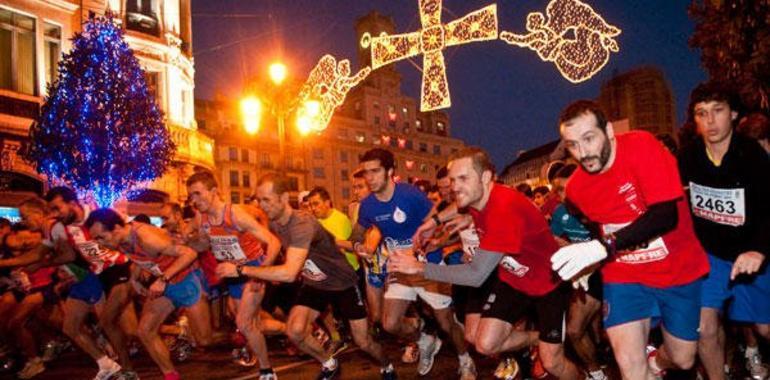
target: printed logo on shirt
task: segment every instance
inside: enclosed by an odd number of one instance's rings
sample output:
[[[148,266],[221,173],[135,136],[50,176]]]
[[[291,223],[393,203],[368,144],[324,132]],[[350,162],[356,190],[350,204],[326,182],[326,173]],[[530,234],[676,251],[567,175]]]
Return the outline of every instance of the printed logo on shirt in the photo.
[[[529,272],[530,268],[520,263],[510,256],[506,256],[501,260],[500,264],[502,268],[520,278],[522,278]]]
[[[663,260],[668,256],[669,252],[665,243],[662,237],[657,237],[639,245],[624,250],[618,251],[617,255],[616,262],[630,264],[643,264]],[[623,224],[606,224],[602,226],[603,231],[605,235],[616,232],[631,223],[625,223]]]
[[[640,200],[634,184],[627,182],[620,186],[618,190],[618,194],[623,198],[630,208],[632,210],[638,214],[642,214],[646,208],[640,204]]]
[[[318,282],[323,281],[327,279],[327,275],[311,260],[307,259],[304,264],[302,271],[302,276],[308,280]]]
[[[396,223],[401,224],[405,222],[407,218],[407,214],[403,211],[398,207],[397,206],[393,213],[393,219]]]

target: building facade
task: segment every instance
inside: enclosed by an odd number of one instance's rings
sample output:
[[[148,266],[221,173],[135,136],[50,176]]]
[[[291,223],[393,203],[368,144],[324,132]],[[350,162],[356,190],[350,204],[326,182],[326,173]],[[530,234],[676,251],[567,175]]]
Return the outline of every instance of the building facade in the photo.
[[[375,147],[388,148],[396,157],[396,174],[399,179],[422,178],[433,181],[437,170],[444,165],[450,154],[464,147],[463,141],[451,137],[449,117],[445,112],[421,113],[417,100],[404,95],[400,90],[401,76],[390,64],[372,72],[366,80],[351,91],[332,119],[328,128],[320,133],[302,137],[296,132],[291,118],[286,120],[287,134],[285,174],[294,179],[297,191],[308,190],[316,186],[323,186],[330,192],[335,207],[344,208],[352,199],[350,177],[359,166],[359,157],[366,151]],[[235,100],[195,100],[199,127],[216,140],[215,156],[217,172],[222,194],[237,204],[254,193],[255,182],[262,174],[278,171],[280,161],[274,118],[263,117],[264,125],[256,136],[246,136]],[[373,35],[383,32],[393,33],[394,25],[391,18],[373,12],[358,20],[355,27],[358,38],[367,32]],[[360,46],[359,65],[369,65],[369,50]]]
[[[49,82],[57,76],[57,64],[62,53],[71,49],[70,39],[90,13],[103,14],[109,9],[124,29],[124,36],[146,73],[147,84],[166,117],[166,124],[178,148],[174,161],[167,173],[144,190],[135,192],[133,206],[142,209],[142,203],[156,204],[164,200],[180,201],[186,199],[184,179],[197,168],[213,168],[213,140],[198,132],[194,114],[194,71],[192,55],[192,37],[190,0],[3,0],[0,4],[0,155],[2,159],[0,169],[0,205],[12,205],[30,194],[40,194],[46,186],[46,179],[41,177],[30,164],[22,159],[19,154],[28,142],[29,127],[38,114]]]
[[[675,103],[670,84],[660,69],[652,66],[643,66],[615,76],[603,84],[597,102],[601,105],[609,120],[615,120],[628,119],[628,130],[645,130],[656,135],[676,136],[676,122]]]

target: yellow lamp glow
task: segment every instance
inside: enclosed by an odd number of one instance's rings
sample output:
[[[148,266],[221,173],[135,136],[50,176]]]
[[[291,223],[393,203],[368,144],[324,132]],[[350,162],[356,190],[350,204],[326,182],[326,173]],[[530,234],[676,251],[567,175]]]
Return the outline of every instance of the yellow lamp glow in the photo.
[[[287,67],[283,63],[279,62],[273,62],[269,67],[269,75],[274,84],[279,85],[284,81],[287,75]]]
[[[247,133],[252,134],[256,134],[259,130],[260,122],[262,111],[262,104],[256,97],[250,96],[241,100],[240,105],[242,117],[243,117],[244,127]]]

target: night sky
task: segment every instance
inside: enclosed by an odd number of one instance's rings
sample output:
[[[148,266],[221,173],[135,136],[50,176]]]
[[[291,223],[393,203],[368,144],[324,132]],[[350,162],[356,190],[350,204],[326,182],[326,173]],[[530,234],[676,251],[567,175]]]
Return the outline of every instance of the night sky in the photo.
[[[621,50],[611,55],[609,63],[596,76],[575,86],[563,78],[552,63],[542,62],[534,51],[509,45],[499,40],[474,43],[447,48],[445,54],[452,104],[449,112],[453,136],[488,150],[499,168],[514,159],[519,151],[529,149],[557,138],[556,122],[560,109],[576,98],[597,98],[602,83],[611,78],[614,72],[623,72],[641,65],[655,65],[663,70],[674,91],[678,122],[683,120],[689,91],[707,76],[700,65],[699,52],[688,47],[687,41],[695,26],[687,14],[688,0],[585,0],[609,23],[624,30],[617,40]],[[288,63],[291,73],[303,79],[323,54],[330,53],[339,59],[348,58],[358,67],[354,26],[356,19],[372,10],[392,16],[396,23],[396,33],[411,32],[420,28],[417,0],[364,1],[360,0],[216,0],[193,2],[193,44],[196,72],[196,98],[211,98],[217,93],[238,98],[245,78],[265,73],[268,63],[277,58]],[[497,2],[500,29],[524,34],[526,14],[535,11],[545,11],[547,0],[502,0]],[[402,92],[418,99],[422,57],[396,63],[403,76]],[[491,3],[487,1],[444,0],[442,21],[445,23]]]

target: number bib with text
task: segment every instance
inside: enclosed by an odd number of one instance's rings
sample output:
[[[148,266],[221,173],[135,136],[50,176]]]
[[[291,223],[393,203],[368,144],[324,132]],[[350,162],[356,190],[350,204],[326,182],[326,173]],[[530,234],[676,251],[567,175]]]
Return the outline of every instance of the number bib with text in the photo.
[[[635,247],[618,251],[616,257],[616,262],[628,264],[643,264],[663,260],[668,256],[669,252],[665,243],[662,237],[657,237]],[[606,224],[602,226],[604,234],[609,234],[617,231],[630,224],[629,222],[622,224]]]
[[[218,261],[233,262],[245,262],[247,258],[242,249],[239,243],[238,237],[234,235],[229,235],[225,236],[210,236],[210,239],[212,252]]]
[[[705,186],[690,182],[690,198],[693,214],[698,217],[720,224],[732,226],[740,226],[744,224],[746,219],[745,206],[745,191],[743,188],[727,189],[722,189]]]

